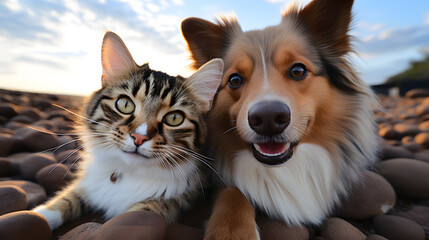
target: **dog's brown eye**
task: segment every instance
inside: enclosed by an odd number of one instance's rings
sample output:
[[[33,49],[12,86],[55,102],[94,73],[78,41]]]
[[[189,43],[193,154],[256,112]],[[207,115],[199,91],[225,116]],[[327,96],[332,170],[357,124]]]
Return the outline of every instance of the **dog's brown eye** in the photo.
[[[237,73],[234,73],[229,76],[228,85],[232,88],[237,88],[241,87],[241,86],[244,82],[244,80],[242,76]]]
[[[288,77],[294,80],[300,80],[304,79],[307,75],[308,71],[305,65],[301,63],[295,63],[297,64],[293,64],[288,71]]]

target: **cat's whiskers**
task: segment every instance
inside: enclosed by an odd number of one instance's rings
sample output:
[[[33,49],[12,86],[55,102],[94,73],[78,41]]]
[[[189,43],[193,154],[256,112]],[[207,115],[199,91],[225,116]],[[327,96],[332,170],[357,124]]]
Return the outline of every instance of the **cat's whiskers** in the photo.
[[[192,165],[195,169],[198,180],[199,181],[203,196],[205,197],[204,189],[203,184],[201,178],[199,174],[199,167],[194,164],[196,163],[194,163],[187,158],[181,154],[173,151],[173,150],[167,148],[163,148],[165,149],[165,151],[172,153],[170,154],[179,155],[183,159]],[[187,154],[189,155],[190,154],[186,153]]]
[[[171,147],[173,147],[172,148],[187,154],[197,160],[201,162],[209,168],[226,184],[226,183],[219,173],[218,173],[210,163],[206,162],[206,161],[204,158],[207,158],[209,158],[204,156],[200,154],[198,154],[204,157],[203,158],[193,153],[192,154],[192,150],[185,148],[181,146],[183,148],[178,148],[179,146],[177,145],[167,145]]]
[[[85,117],[70,110],[64,107],[54,103],[55,104],[51,104],[54,106],[64,110],[76,116],[89,121],[106,127],[111,129],[116,130],[112,127],[102,123],[89,118]]]
[[[167,163],[171,166],[171,169],[175,169],[174,168],[178,170],[187,182],[189,180],[182,168],[181,168],[179,163],[173,158],[175,158],[174,154],[173,156],[167,152],[159,152],[164,158]],[[175,176],[174,174],[174,170],[173,172],[173,176]]]

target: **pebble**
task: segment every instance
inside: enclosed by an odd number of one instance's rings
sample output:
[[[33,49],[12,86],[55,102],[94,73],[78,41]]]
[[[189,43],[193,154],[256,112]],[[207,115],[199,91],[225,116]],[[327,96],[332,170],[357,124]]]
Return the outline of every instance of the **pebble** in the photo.
[[[52,101],[49,99],[37,99],[33,101],[33,105],[37,108],[41,110],[44,110],[52,106]]]
[[[419,126],[418,126],[421,131],[425,132],[429,131],[429,121],[424,121],[420,123]]]
[[[397,146],[388,146],[384,145],[381,147],[380,158],[384,160],[388,159],[397,158],[412,158],[413,156],[413,155],[410,151],[403,147]]]
[[[283,222],[278,221],[271,219],[267,217],[257,217],[257,223],[259,230],[260,236],[262,240],[307,240],[309,237],[309,232],[306,227],[300,227],[288,226]]]
[[[429,147],[429,133],[425,132],[423,133],[419,133],[421,134],[416,135],[414,140],[415,142],[425,146],[428,147]]]
[[[416,107],[416,114],[420,116],[423,116],[429,113],[429,106],[427,105],[420,105]]]
[[[183,225],[179,223],[172,223],[174,224],[170,224],[167,228],[166,235],[163,240],[201,240],[205,232],[201,229],[196,228]]]
[[[47,200],[47,195],[45,189],[41,186],[38,184],[32,182],[21,180],[10,180],[6,181],[0,181],[0,187],[5,186],[14,186],[18,187],[22,189],[26,192],[28,203],[28,208],[31,209],[38,205],[42,203]]]
[[[429,171],[429,164],[424,162],[412,159],[405,159],[401,158],[399,159],[393,159],[382,162],[380,162],[378,168],[380,173],[394,188],[397,195],[402,197],[417,198],[429,198],[429,179],[428,175]]]
[[[402,217],[397,216],[385,215],[377,215],[372,221],[375,232],[380,235],[390,240],[403,240],[407,239],[420,240],[425,240],[425,233],[422,227],[413,221]]]
[[[40,127],[48,130],[54,131],[55,129],[55,123],[51,122],[53,121],[47,120],[41,120],[34,122],[32,125],[33,127],[40,128]]]
[[[416,205],[417,206],[412,206],[408,211],[402,212],[398,212],[393,215],[395,215],[403,217],[411,220],[421,225],[423,225],[429,227],[429,207],[424,206],[420,206]]]
[[[17,140],[16,139],[11,136],[13,135],[2,133],[4,134],[0,134],[0,157],[4,157],[9,155],[12,151],[13,150]]]
[[[414,136],[420,133],[420,129],[419,129],[417,124],[411,123],[406,123],[402,122],[394,125],[393,129],[402,137],[405,136]]]
[[[376,173],[368,171],[364,171],[362,178],[363,180],[361,184],[357,185],[351,190],[351,194],[343,203],[337,213],[341,217],[358,220],[368,218],[376,215],[385,213],[392,209],[396,201],[396,196],[393,188],[383,177]]]
[[[376,234],[372,234],[368,236],[367,237],[365,240],[388,240],[388,239],[380,235]]]
[[[5,185],[7,186],[0,186],[0,215],[1,215],[12,212],[26,209],[28,204],[27,196],[25,191],[18,187],[9,185]]]
[[[73,150],[77,148],[79,146],[78,144],[78,140],[73,138],[69,136],[60,136],[59,139],[59,146],[62,146],[57,149],[56,154],[57,152],[59,153],[63,151],[69,150]]]
[[[102,224],[94,222],[87,222],[76,227],[59,238],[59,240],[77,240],[75,239],[84,240],[88,240],[93,239],[95,234],[102,225]]]
[[[35,180],[37,172],[44,167],[49,165],[52,164],[56,163],[56,161],[52,154],[39,153],[35,153],[30,155],[25,158],[20,166],[22,176],[27,179],[30,180]]]
[[[11,162],[6,158],[0,157],[0,177],[2,177],[9,176],[9,175],[11,172]]]
[[[414,153],[415,152],[421,151],[423,148],[423,146],[421,144],[413,142],[408,142],[410,143],[403,144],[402,147],[403,147],[409,151]]]
[[[380,136],[386,139],[396,140],[401,138],[401,135],[391,126],[386,126],[382,128],[378,131],[379,136]]]
[[[0,216],[0,239],[27,240],[45,240],[52,239],[52,233],[46,220],[40,214],[30,211],[19,211]]]
[[[44,167],[37,172],[36,177],[37,182],[41,185],[48,191],[53,192],[57,191],[61,189],[68,183],[73,179],[73,177],[70,172],[68,168],[63,164],[59,164],[55,163]]]
[[[164,219],[159,215],[152,212],[144,211],[135,211],[131,212],[128,212],[117,216],[111,219],[101,226],[95,235],[94,240],[115,240],[120,239],[135,240],[139,239],[156,240],[161,240],[164,238],[166,230],[166,224]]]
[[[75,149],[71,149],[73,150],[69,150],[63,151],[57,154],[56,157],[57,161],[61,163],[68,164],[75,164],[80,160],[81,156],[81,152]]]
[[[429,150],[425,150],[421,151],[417,153],[414,154],[414,158],[425,162],[429,163]]]
[[[405,97],[411,99],[420,98],[424,98],[429,96],[429,90],[425,89],[413,89],[408,91],[407,92],[405,96]]]
[[[46,129],[40,129],[39,131],[31,128],[26,127],[26,131],[22,131],[22,135],[19,135],[20,138],[22,138],[26,149],[33,152],[37,152],[46,150],[51,149],[58,146],[59,142],[58,138],[55,134],[50,131]],[[17,135],[16,132],[15,135]]]
[[[21,175],[21,165],[27,156],[31,155],[33,153],[22,152],[20,153],[15,153],[8,156],[7,158],[11,163],[11,174],[14,175]]]
[[[18,114],[21,115],[29,117],[35,121],[37,121],[41,119],[41,117],[42,113],[36,108],[28,108],[23,110]]]
[[[3,116],[10,119],[18,114],[18,107],[16,105],[8,103],[0,103],[0,116]]]
[[[353,240],[364,240],[366,237],[362,232],[352,225],[346,221],[342,219],[338,218],[327,218],[324,222],[321,231],[321,237],[326,240],[338,240],[342,239]]]

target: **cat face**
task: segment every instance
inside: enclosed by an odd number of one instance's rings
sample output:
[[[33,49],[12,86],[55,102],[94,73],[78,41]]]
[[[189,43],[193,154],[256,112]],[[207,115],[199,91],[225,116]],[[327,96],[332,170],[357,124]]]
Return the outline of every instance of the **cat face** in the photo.
[[[219,59],[215,59],[199,69],[196,73],[187,79],[178,76],[174,77],[164,73],[150,69],[147,64],[139,66],[135,63],[125,45],[116,34],[109,32],[105,36],[102,49],[102,61],[103,67],[102,88],[92,95],[85,112],[86,117],[93,121],[85,121],[84,127],[93,134],[87,135],[85,142],[92,149],[120,152],[121,160],[128,164],[140,163],[145,164],[156,164],[164,168],[173,168],[182,162],[193,161],[206,136],[206,124],[205,117],[220,82],[223,69],[223,62]]]

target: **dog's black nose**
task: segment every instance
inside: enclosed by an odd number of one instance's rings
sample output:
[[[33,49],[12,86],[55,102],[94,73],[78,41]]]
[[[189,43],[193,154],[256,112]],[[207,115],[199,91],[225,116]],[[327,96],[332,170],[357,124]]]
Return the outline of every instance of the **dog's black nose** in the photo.
[[[273,136],[282,133],[285,128],[289,125],[290,121],[291,115],[289,107],[285,104],[281,102],[277,101],[271,101],[267,102],[263,102],[257,103],[251,107],[248,113],[248,121],[251,128],[256,132],[261,135],[269,136]]]

